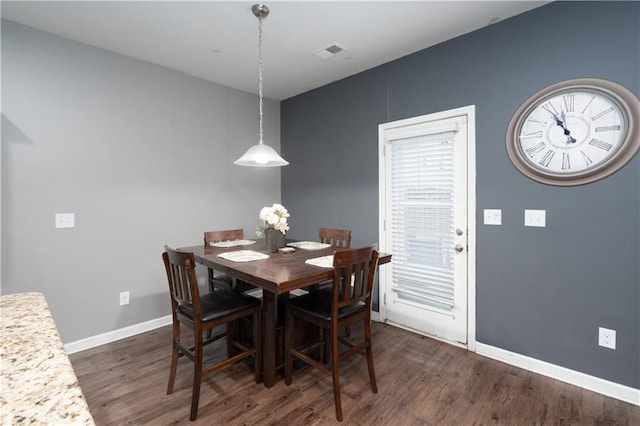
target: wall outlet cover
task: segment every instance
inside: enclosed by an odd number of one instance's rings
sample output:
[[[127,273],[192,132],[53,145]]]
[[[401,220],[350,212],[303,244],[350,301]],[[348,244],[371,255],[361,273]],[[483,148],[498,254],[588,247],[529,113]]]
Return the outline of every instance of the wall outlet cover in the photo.
[[[55,228],[75,228],[75,213],[55,213]]]
[[[546,227],[546,210],[525,210],[524,219],[524,225],[528,227]]]
[[[501,219],[501,209],[484,209],[484,224],[487,225],[500,225],[502,224]]]
[[[599,327],[599,344],[600,346],[616,350],[616,332],[615,330]]]

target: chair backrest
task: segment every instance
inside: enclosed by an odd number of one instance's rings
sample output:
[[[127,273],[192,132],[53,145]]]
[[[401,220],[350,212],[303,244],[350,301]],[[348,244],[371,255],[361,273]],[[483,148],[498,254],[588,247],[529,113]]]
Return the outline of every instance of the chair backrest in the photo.
[[[337,314],[337,309],[360,302],[364,302],[370,312],[371,307],[371,297],[375,273],[377,268],[379,252],[372,246],[362,248],[342,250],[335,251],[333,261],[334,272],[333,291],[333,315]]]
[[[212,231],[204,232],[204,245],[207,246],[214,242],[227,241],[244,239],[244,229],[233,229],[231,230],[226,230]]]
[[[319,238],[321,243],[331,244],[334,248],[350,248],[351,242],[351,231],[349,230],[326,228],[321,227],[319,230]]]
[[[179,252],[165,245],[165,251],[162,256],[165,265],[170,292],[173,316],[177,314],[179,306],[186,306],[193,309],[194,319],[200,319],[201,315],[200,298],[199,293],[198,282],[195,270],[195,262],[193,253],[189,252]]]

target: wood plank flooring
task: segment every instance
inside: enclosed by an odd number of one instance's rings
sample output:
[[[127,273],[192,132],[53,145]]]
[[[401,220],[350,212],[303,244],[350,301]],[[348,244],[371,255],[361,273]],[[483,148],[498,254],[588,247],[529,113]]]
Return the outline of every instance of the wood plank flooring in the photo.
[[[341,365],[341,378],[344,425],[605,425],[640,425],[640,407],[636,406],[514,367],[420,335],[379,323],[373,323],[374,357],[379,393],[371,393],[365,359],[356,355]],[[198,417],[194,423],[188,421],[191,393],[192,363],[185,359],[180,360],[173,394],[166,395],[170,358],[170,326],[70,355],[71,361],[97,425],[340,425],[335,419],[331,379],[315,369],[304,367],[294,372],[293,385],[285,386],[281,378],[271,390],[254,382],[251,365],[242,362],[208,376],[203,380]],[[206,348],[213,357],[224,355],[224,341]],[[362,330],[354,329],[352,333],[355,338]]]

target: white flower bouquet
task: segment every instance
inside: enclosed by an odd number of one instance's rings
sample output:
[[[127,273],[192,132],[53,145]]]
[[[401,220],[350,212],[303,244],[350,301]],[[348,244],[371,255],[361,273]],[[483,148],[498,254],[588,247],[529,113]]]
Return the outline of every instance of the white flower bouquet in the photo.
[[[266,207],[262,208],[259,215],[259,219],[262,221],[262,225],[258,225],[256,229],[256,236],[260,237],[265,235],[265,229],[274,229],[281,232],[284,234],[290,229],[286,219],[290,216],[286,208],[280,204],[275,203],[270,207]]]

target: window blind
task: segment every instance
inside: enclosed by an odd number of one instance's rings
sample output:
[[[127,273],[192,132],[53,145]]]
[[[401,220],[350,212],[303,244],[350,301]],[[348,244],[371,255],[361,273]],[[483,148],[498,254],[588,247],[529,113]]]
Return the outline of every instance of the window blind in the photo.
[[[391,200],[391,240],[393,256],[393,289],[401,299],[450,311],[454,305],[454,229],[455,187],[453,130],[440,133],[389,140],[391,152],[390,196]]]

